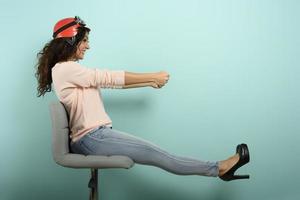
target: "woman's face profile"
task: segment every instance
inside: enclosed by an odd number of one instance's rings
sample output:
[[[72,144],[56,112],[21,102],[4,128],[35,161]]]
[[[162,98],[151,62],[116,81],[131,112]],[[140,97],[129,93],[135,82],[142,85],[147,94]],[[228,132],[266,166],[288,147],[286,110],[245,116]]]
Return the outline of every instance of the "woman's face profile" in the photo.
[[[83,59],[84,57],[85,51],[90,48],[89,46],[89,42],[88,33],[86,33],[86,34],[82,41],[80,41],[77,47],[76,53],[75,55],[75,59],[78,60]]]

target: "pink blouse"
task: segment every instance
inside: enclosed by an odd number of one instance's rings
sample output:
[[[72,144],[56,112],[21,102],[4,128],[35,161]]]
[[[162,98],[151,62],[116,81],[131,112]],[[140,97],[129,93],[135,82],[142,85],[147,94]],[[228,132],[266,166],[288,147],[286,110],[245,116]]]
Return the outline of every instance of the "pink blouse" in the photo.
[[[70,136],[72,142],[75,142],[85,135],[91,130],[102,125],[112,126],[112,122],[105,110],[102,99],[100,88],[122,88],[125,84],[125,71],[113,71],[102,69],[104,70],[87,68],[74,61],[66,61],[68,62],[57,63],[52,69],[52,77],[54,90],[58,98],[64,105],[69,115],[69,126],[71,131]]]

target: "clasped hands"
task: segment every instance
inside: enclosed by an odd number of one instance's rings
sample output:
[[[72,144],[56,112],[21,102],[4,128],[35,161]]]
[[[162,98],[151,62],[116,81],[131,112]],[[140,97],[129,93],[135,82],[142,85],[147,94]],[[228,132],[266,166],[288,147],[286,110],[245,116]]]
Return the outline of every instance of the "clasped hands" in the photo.
[[[164,71],[159,71],[161,72],[154,73],[153,78],[153,80],[151,82],[151,87],[158,89],[163,87],[168,81],[170,76],[169,75],[168,73]]]

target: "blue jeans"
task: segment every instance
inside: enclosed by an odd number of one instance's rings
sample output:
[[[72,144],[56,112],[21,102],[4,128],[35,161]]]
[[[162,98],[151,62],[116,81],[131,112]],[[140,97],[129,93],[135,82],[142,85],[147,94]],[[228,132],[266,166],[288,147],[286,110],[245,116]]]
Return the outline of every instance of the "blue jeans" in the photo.
[[[115,130],[105,126],[101,126],[91,131],[75,143],[71,143],[71,151],[75,153],[87,155],[102,155],[106,156],[117,155],[122,155],[127,156],[132,159],[135,163],[155,166],[163,169],[169,172],[180,175],[194,175],[211,176],[215,177],[218,176],[219,170],[219,162],[210,162],[173,155],[163,150],[157,146],[149,142],[126,133]]]

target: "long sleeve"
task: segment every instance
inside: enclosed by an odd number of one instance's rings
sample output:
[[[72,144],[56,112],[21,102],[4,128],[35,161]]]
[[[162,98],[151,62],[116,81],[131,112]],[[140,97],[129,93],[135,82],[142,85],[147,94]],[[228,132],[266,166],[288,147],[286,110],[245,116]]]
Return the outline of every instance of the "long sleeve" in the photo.
[[[66,67],[65,65],[63,69],[60,69],[66,72],[60,74],[64,77],[59,77],[64,80],[66,81],[63,82],[70,84],[69,86],[72,87],[82,87],[86,88],[90,87],[113,88],[122,88],[125,84],[125,72],[123,71],[113,71],[105,69],[95,69],[87,68],[75,62],[66,62],[67,66]],[[58,63],[58,68],[60,67]]]

